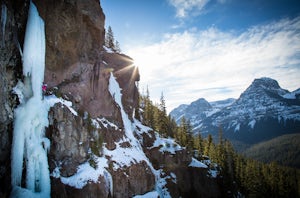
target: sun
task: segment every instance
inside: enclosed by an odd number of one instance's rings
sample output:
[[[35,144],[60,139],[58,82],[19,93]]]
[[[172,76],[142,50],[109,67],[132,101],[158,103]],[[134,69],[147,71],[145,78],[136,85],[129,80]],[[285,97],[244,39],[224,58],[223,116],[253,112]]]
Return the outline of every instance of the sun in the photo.
[[[157,65],[157,60],[152,55],[152,53],[147,53],[142,50],[134,50],[130,52],[130,56],[132,57],[134,61],[134,65],[137,67],[138,67],[140,74],[145,77],[151,73],[151,69],[153,72],[153,68]]]

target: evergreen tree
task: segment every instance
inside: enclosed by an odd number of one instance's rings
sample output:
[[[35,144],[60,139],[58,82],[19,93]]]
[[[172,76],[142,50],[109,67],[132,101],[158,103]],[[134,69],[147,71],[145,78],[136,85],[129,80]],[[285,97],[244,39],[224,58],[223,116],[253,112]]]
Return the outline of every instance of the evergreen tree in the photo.
[[[116,40],[115,44],[114,51],[118,53],[121,53],[121,50],[119,42]]]
[[[178,127],[177,136],[179,142],[182,146],[186,146],[187,144],[187,138],[186,134],[187,136],[186,120],[184,116],[181,119],[179,129]]]
[[[164,97],[163,92],[161,94],[159,108],[162,112],[162,116],[163,114],[165,117],[166,113],[166,105]]]
[[[143,110],[143,124],[144,124],[154,129],[155,129],[154,118],[154,105],[153,105],[151,100],[150,99],[150,95],[148,87],[147,86],[146,95],[141,97],[141,102],[142,104],[140,105]]]
[[[199,156],[201,156],[203,154],[204,150],[203,140],[201,136],[200,131],[197,135],[197,136],[194,137],[194,150],[195,148],[198,152]]]
[[[212,140],[212,136],[210,133],[207,138],[206,143],[204,150],[204,155],[207,155],[208,156],[211,150],[212,144],[213,144]]]
[[[173,138],[175,137],[175,133],[177,129],[177,125],[175,120],[171,117],[171,115],[168,116],[168,120],[167,124],[168,122],[167,132],[167,136]]]
[[[161,95],[160,102],[158,106],[158,107],[154,113],[155,113],[155,129],[159,131],[162,134],[166,136],[167,136],[168,132],[168,127],[169,129],[168,123],[168,119],[166,113],[166,106],[164,97],[163,92]]]
[[[115,48],[115,41],[114,34],[112,30],[111,26],[109,26],[107,32],[106,31],[105,42],[105,46],[112,49],[113,51]]]
[[[188,151],[191,152],[193,151],[194,147],[194,139],[193,135],[192,126],[189,119],[188,121],[187,119],[186,124],[186,130],[187,144],[186,146]]]

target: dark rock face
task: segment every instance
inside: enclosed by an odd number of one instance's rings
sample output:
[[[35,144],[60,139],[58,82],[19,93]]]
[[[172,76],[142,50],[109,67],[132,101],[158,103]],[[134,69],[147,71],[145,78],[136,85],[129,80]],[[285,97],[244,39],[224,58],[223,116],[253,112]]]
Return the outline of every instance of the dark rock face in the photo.
[[[0,48],[0,119],[0,187],[0,197],[9,195],[10,183],[10,156],[12,136],[13,118],[13,112],[17,102],[16,96],[12,92],[12,88],[17,84],[17,78],[21,78],[22,71],[21,54],[20,56],[19,45],[22,47],[27,17],[28,7],[28,1],[24,0],[16,0],[14,1],[6,0],[1,1]]]
[[[46,39],[47,37],[46,50],[46,64],[45,81],[51,86],[56,86],[66,79],[66,75],[75,69],[71,68],[76,64],[95,64],[99,57],[104,41],[104,21],[105,17],[98,1],[96,0],[72,0],[68,1],[60,0],[36,0],[33,2],[37,5],[40,15],[45,20]]]
[[[50,169],[53,170],[60,162],[61,170],[61,175],[67,177],[72,175],[76,173],[77,166],[87,161],[87,156],[89,145],[90,134],[88,132],[88,121],[83,119],[82,117],[73,115],[67,108],[62,108],[60,104],[56,104],[51,110],[49,114],[49,129],[47,130],[49,138],[51,140],[51,144],[49,156]]]
[[[126,112],[131,114],[138,101],[138,92],[134,83],[139,79],[138,71],[136,72],[132,59],[124,55],[112,53],[106,53],[103,49],[104,39],[105,35],[104,24],[105,17],[98,0],[79,0],[65,1],[61,0],[57,1],[49,0],[34,0],[37,6],[41,16],[45,20],[46,40],[46,60],[45,81],[49,87],[58,87],[60,93],[68,96],[71,100],[76,102],[76,107],[82,111],[87,111],[93,117],[101,116],[112,117],[118,117],[118,110],[114,104],[108,90],[108,80],[111,71],[114,71],[122,88],[125,100],[124,106],[126,107]]]
[[[94,117],[102,115],[115,117],[116,109],[112,104],[112,100],[107,91],[108,72],[103,72],[104,65],[102,61],[103,47],[105,33],[104,26],[104,21],[105,17],[98,1],[94,0],[87,1],[83,0],[62,1],[64,0],[54,1],[49,0],[45,1],[37,0],[35,1],[41,16],[45,20],[46,42],[46,57],[45,80],[49,87],[58,87],[60,94],[69,96],[71,100],[76,101],[77,108],[83,111],[88,111]]]
[[[120,198],[127,197],[133,197],[134,195],[141,194],[151,191],[154,189],[155,180],[154,176],[151,171],[147,164],[143,160],[143,162],[136,164],[134,164],[129,167],[123,168],[113,172],[114,193],[114,197]]]

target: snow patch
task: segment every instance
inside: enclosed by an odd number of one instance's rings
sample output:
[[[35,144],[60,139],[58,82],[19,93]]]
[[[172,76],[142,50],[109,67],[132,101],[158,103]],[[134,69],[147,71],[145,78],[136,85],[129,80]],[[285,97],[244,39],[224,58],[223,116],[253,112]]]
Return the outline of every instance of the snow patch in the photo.
[[[234,132],[238,132],[240,129],[240,124],[239,123],[235,125],[235,127]]]
[[[208,172],[210,177],[213,178],[217,178],[218,174],[218,171],[216,170],[210,169]]]
[[[149,192],[143,195],[137,195],[132,198],[155,198],[159,197],[159,193],[158,195],[157,191],[151,191],[153,192]]]
[[[153,129],[149,127],[144,125],[139,121],[136,119],[134,119],[134,123],[135,125],[139,130],[136,131],[140,134],[144,133],[148,133],[148,132],[153,130]]]
[[[116,130],[120,128],[113,123],[104,118],[97,118],[97,121],[101,122],[102,125],[106,128],[110,127],[109,126],[115,129]]]
[[[203,168],[208,168],[208,166],[194,158],[192,158],[192,160],[190,164],[189,165],[190,167]]]
[[[65,184],[73,187],[78,189],[82,189],[84,186],[90,182],[96,183],[100,182],[98,180],[100,176],[103,176],[108,189],[109,189],[112,195],[113,191],[113,183],[111,174],[105,169],[108,168],[108,161],[105,157],[101,157],[93,156],[94,161],[95,159],[96,165],[97,163],[96,168],[91,167],[89,163],[90,162],[87,162],[78,166],[77,171],[75,174],[69,177],[64,177],[60,175],[60,167],[59,165],[55,168],[51,174],[52,177],[56,178],[60,178],[61,182]]]
[[[152,147],[148,148],[151,149],[156,147],[160,147],[159,151],[162,152],[168,152],[172,154],[175,154],[176,151],[179,151],[183,149],[181,146],[176,143],[174,139],[170,138],[164,138],[160,137],[158,133],[155,133],[156,138],[155,142],[154,142]]]
[[[250,125],[251,129],[253,129],[256,123],[256,120],[253,120],[249,122],[248,125],[249,127]]]
[[[171,172],[170,175],[172,179],[173,184],[174,183],[177,183],[177,177],[175,173]]]
[[[114,51],[112,49],[105,46],[103,46],[104,50],[108,53],[114,53]]]
[[[294,93],[288,93],[282,96],[286,99],[296,99],[296,97]]]
[[[47,102],[49,106],[53,106],[57,103],[60,103],[66,106],[70,111],[73,115],[78,116],[78,114],[72,107],[72,102],[67,100],[61,99],[63,98],[58,98],[54,95],[49,95],[51,96],[45,96],[45,101]]]

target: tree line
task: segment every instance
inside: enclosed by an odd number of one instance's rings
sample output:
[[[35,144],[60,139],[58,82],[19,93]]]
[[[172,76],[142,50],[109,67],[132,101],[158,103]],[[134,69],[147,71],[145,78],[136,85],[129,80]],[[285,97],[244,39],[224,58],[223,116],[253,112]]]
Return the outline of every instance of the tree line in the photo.
[[[221,127],[219,130],[219,136],[217,142],[210,134],[205,138],[201,137],[201,133],[193,134],[192,126],[189,120],[183,117],[181,118],[179,126],[177,125],[174,119],[166,114],[166,103],[163,94],[161,95],[160,102],[155,104],[151,101],[148,87],[145,95],[141,95],[140,98],[141,119],[142,123],[152,128],[163,136],[173,138],[182,146],[186,148],[189,153],[199,160],[211,159],[212,165],[217,164],[217,168],[219,173],[217,179],[224,197],[238,197],[242,196],[251,197],[300,197],[300,170],[292,168],[281,166],[274,162],[266,164],[245,157],[235,151],[231,143],[227,140],[223,138],[223,132]]]

